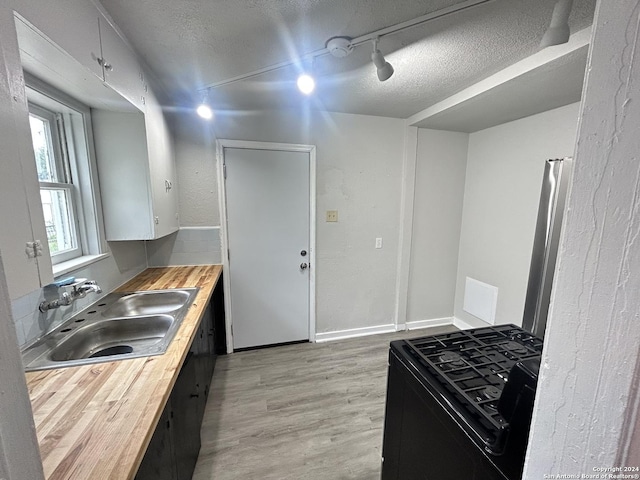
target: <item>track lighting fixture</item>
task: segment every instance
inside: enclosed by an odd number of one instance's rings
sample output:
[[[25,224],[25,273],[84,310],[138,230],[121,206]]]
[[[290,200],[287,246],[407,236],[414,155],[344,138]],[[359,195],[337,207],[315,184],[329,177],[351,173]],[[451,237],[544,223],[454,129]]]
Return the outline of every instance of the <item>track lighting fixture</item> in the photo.
[[[570,29],[568,24],[568,20],[572,9],[573,0],[558,0],[554,8],[550,25],[543,37],[540,45],[541,49],[550,46],[563,44],[568,42],[570,35]]]
[[[394,71],[393,67],[390,63],[386,61],[384,57],[377,47],[378,41],[377,37],[373,39],[373,52],[371,58],[375,66],[376,66],[378,79],[382,82],[386,81],[393,75]]]
[[[199,116],[204,119],[209,120],[213,118],[213,111],[210,106],[208,102],[208,89],[203,95],[202,101],[197,107],[196,111]]]
[[[328,40],[324,47],[305,54],[299,57],[263,67],[237,76],[206,85],[200,88],[209,90],[229,85],[296,65],[303,61],[329,55],[338,58],[343,58],[349,55],[357,47],[373,41],[373,51],[371,58],[376,67],[378,79],[383,82],[389,79],[394,74],[394,68],[377,48],[378,38],[396,33],[467,10],[496,1],[494,0],[464,0],[459,3],[420,16],[415,18],[370,32],[354,38],[345,36],[333,37]],[[307,95],[311,94],[316,86],[312,74],[308,71],[301,73],[296,82],[300,91]],[[557,15],[554,10],[554,20],[557,16],[562,21],[564,8],[570,13],[572,0],[559,0],[555,10],[561,10]],[[552,28],[554,24],[552,20]]]

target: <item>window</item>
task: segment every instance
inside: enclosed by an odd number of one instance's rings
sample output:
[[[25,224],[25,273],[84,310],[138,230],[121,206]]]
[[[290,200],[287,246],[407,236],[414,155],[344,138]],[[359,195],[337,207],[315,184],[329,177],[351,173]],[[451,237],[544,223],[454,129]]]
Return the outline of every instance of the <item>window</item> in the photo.
[[[72,180],[69,158],[62,115],[32,104],[30,104],[30,124],[38,177],[40,184],[40,193],[48,242],[51,255],[54,264],[83,255],[78,233],[77,216],[75,205],[75,187]]]
[[[90,110],[84,105],[34,78],[27,77],[27,93],[29,101],[29,117],[30,127],[48,243],[55,274],[60,274],[70,270],[84,259],[90,260],[103,252],[101,230],[97,214],[99,210],[97,199],[97,182],[94,178],[95,168],[90,138],[91,133]]]

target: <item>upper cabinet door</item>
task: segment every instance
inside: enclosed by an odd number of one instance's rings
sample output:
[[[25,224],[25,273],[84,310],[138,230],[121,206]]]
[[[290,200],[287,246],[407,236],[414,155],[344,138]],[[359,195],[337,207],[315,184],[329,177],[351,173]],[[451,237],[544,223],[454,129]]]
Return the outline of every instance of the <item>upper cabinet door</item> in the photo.
[[[144,111],[145,97],[142,71],[134,53],[104,17],[99,16],[99,27],[102,53],[101,62],[104,69],[104,80],[110,87],[129,101],[138,108]]]
[[[149,91],[147,106],[145,114],[146,122],[146,128],[149,156],[149,164],[154,213],[155,229],[155,239],[179,230],[177,185],[173,147],[171,136],[161,105],[153,93]]]
[[[99,78],[103,79],[103,72],[100,60],[102,53],[100,42],[98,19],[100,14],[97,8],[90,2],[83,0],[58,0],[50,2],[44,2],[40,0],[21,0],[15,11],[22,17],[27,19],[35,28],[44,34],[64,51],[83,65]]]

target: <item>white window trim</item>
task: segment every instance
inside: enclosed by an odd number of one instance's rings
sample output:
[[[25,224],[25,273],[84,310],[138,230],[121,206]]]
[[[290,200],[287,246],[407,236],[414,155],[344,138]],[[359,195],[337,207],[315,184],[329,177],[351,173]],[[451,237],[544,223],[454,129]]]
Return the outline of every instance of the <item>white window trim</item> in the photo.
[[[64,275],[102,260],[111,256],[109,252],[96,255],[86,255],[53,265],[53,272],[54,278]]]
[[[90,108],[64,93],[47,84],[39,79],[25,72],[25,81],[29,100],[46,108],[55,104],[62,104],[68,107],[69,111],[61,113],[71,128],[68,136],[70,153],[76,158],[76,162],[71,162],[71,174],[73,178],[77,179],[75,204],[76,208],[78,233],[84,250],[83,255],[69,260],[60,262],[52,266],[52,272],[55,277],[71,272],[110,256],[104,231],[104,223],[102,215],[102,209]],[[77,131],[83,131],[86,139],[86,146],[78,138]],[[69,114],[71,110],[81,113],[81,116]]]

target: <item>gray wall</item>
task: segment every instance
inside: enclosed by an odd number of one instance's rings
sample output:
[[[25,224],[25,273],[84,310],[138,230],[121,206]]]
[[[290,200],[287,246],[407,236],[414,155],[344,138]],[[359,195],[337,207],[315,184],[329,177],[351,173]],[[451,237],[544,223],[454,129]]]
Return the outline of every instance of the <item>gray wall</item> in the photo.
[[[487,325],[463,311],[464,285],[467,276],[499,288],[496,318],[498,324],[513,323],[521,326],[544,164],[545,159],[572,156],[575,144],[579,103],[564,107],[470,134],[465,187],[454,316],[473,326]]]
[[[199,265],[218,264],[222,263],[220,237],[220,227],[181,227],[179,231],[156,240],[147,242],[147,259],[149,267],[158,267],[182,265]]]
[[[218,189],[217,182],[215,150],[215,135],[212,130],[216,122],[205,122],[194,114],[170,114],[170,125],[174,134],[174,142],[176,166],[178,177],[179,208],[180,222],[181,227],[203,227],[220,226],[218,203]]]
[[[450,319],[453,315],[464,190],[469,134],[423,129],[418,129],[418,143],[417,150],[412,241],[407,310],[407,322],[446,318]]]
[[[234,116],[219,115],[214,121],[212,135],[218,138],[286,143],[313,144],[317,146],[317,318],[317,333],[392,324],[394,313],[404,122],[397,119],[330,113],[311,113],[307,111],[266,112],[238,113]],[[199,133],[191,119],[185,119],[186,128],[177,129],[177,158],[181,199],[180,210],[183,221],[190,225],[218,225],[215,163],[213,153],[213,139]],[[339,223],[325,223],[325,210],[339,210]],[[376,237],[383,237],[383,249],[374,249]],[[187,193],[204,204],[196,206]]]
[[[134,242],[109,242],[110,256],[61,277],[75,276],[77,278],[86,278],[96,281],[102,288],[105,295],[147,268],[147,259],[144,241]],[[100,297],[92,293],[68,306],[64,306],[41,314],[37,307],[44,298],[42,289],[37,289],[30,293],[12,301],[12,308],[19,344],[23,345],[41,336],[44,332],[92,303]]]

